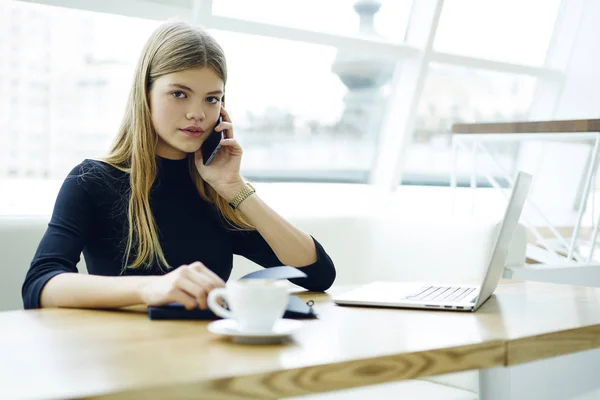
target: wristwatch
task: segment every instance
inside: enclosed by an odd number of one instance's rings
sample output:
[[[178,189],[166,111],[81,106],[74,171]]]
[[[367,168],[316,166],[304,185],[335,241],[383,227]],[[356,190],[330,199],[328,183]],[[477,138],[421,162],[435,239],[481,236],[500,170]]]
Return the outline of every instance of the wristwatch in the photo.
[[[256,192],[255,188],[250,184],[246,182],[246,186],[234,196],[234,197],[229,203],[233,210],[236,210],[240,203],[241,203],[248,197]]]

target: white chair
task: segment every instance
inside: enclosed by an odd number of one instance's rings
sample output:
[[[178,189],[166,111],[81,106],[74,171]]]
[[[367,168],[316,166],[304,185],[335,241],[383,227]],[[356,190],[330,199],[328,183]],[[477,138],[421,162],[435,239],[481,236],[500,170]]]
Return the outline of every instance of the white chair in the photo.
[[[36,250],[40,240],[45,231],[47,222],[47,217],[26,217],[0,216],[0,252],[2,259],[0,266],[0,311],[19,309],[23,308],[21,297],[21,287],[28,269]]]

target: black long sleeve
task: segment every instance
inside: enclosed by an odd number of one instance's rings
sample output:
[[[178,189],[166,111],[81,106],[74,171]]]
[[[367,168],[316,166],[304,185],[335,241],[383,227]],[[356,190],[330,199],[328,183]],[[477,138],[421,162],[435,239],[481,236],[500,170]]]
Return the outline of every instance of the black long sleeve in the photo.
[[[23,299],[25,308],[40,308],[39,296],[44,286],[55,275],[66,272],[77,272],[77,265],[91,226],[92,202],[85,189],[78,181],[82,167],[78,165],[65,180],[60,190],[55,203],[53,213],[46,232],[39,245],[26,277],[22,290]]]
[[[264,267],[271,267],[283,265],[269,245],[257,231],[232,231],[233,241],[233,250],[234,254],[241,255],[258,264]],[[301,270],[307,274],[307,278],[297,279],[290,279],[291,282],[311,291],[325,291],[331,286],[335,279],[336,273],[333,262],[320,243],[313,238],[315,245],[317,256],[317,261],[310,265],[302,267]]]
[[[85,160],[71,171],[65,180],[59,192],[48,228],[39,245],[22,287],[22,295],[25,308],[39,308],[41,291],[46,283],[55,275],[66,272],[77,272],[76,266],[83,251],[89,274],[109,276],[130,275],[158,275],[166,273],[156,264],[141,268],[123,270],[123,263],[127,241],[127,204],[130,187],[128,174],[99,161]],[[201,199],[189,175],[186,160],[169,160],[158,157],[158,175],[150,194],[150,204],[159,232],[159,239],[168,264],[173,267],[200,261],[226,281],[232,272],[233,254],[239,254],[267,268],[282,264],[268,244],[257,231],[233,231],[228,228],[214,206]],[[318,259],[314,264],[301,268],[309,277],[290,281],[309,290],[324,291],[332,285],[336,275],[333,263],[321,245],[315,240]]]

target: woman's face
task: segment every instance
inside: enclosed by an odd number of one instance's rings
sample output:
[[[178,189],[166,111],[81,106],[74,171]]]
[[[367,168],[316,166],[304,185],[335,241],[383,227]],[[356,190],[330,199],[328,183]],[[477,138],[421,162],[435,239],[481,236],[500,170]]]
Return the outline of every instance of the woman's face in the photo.
[[[198,150],[205,139],[213,129],[217,121],[220,111],[224,88],[224,83],[211,68],[205,67],[180,71],[164,75],[155,80],[151,88],[149,97],[150,101],[151,118],[153,126],[158,135],[158,142],[156,150],[156,155],[170,159],[184,159],[188,153],[192,153]]]

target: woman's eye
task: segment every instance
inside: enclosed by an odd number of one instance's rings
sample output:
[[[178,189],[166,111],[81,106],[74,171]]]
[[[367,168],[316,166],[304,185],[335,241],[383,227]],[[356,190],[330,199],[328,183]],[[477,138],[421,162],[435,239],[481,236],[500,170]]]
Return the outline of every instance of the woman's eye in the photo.
[[[220,99],[214,96],[212,96],[207,98],[207,102],[212,103],[210,104],[215,104],[219,102],[220,100]]]
[[[172,96],[178,99],[182,99],[187,97],[185,93],[181,91],[174,91],[176,92],[172,92]]]

